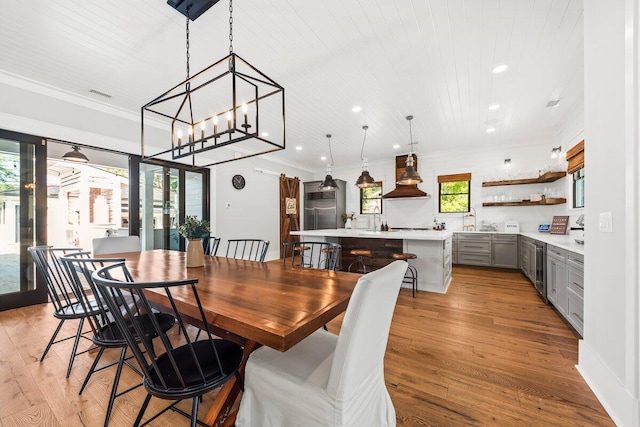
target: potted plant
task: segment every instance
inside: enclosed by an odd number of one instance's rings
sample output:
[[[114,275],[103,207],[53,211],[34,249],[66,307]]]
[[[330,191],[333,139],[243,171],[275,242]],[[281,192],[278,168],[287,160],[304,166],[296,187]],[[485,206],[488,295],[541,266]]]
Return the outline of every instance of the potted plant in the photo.
[[[186,255],[186,267],[202,267],[204,264],[204,252],[202,243],[202,239],[209,236],[210,232],[210,226],[209,222],[205,220],[201,220],[194,216],[186,216],[183,224],[178,226],[178,232],[188,241]]]

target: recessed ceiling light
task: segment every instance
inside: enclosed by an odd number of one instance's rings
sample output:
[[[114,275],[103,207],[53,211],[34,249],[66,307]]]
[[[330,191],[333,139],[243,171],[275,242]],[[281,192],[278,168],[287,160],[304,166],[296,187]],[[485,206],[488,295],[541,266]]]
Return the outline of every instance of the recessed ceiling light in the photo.
[[[498,104],[494,104],[490,106],[487,108],[491,111],[494,111],[499,109],[500,107],[500,105]]]
[[[263,137],[268,137],[269,135],[269,133],[267,132],[262,132],[261,135]]]
[[[363,109],[359,106],[355,106],[353,107],[352,108],[352,112],[356,113],[361,111]]]
[[[301,151],[302,149],[302,147],[301,146],[297,146],[294,148],[298,151]]]
[[[505,71],[508,67],[506,64],[502,64],[493,68],[493,73],[501,73]]]
[[[486,128],[486,133],[492,133],[496,131],[496,129],[492,127],[487,129]]]
[[[394,143],[393,148],[396,149],[400,148],[400,145],[399,144],[395,144]]]
[[[321,160],[323,161],[327,159],[327,157],[325,156],[321,156],[320,159]]]

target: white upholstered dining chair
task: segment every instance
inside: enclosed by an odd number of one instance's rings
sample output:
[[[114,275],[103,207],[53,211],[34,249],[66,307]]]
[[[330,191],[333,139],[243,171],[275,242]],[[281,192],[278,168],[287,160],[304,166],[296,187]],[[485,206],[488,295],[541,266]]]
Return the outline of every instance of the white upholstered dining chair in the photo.
[[[92,241],[93,251],[93,255],[101,255],[117,253],[137,252],[141,252],[141,244],[139,236],[114,236],[112,237],[94,238]]]
[[[383,268],[362,276],[358,281],[345,314],[339,336],[321,329],[315,332],[284,353],[265,346],[253,352],[246,363],[245,387],[236,421],[238,427],[260,426],[264,427],[313,426],[396,426],[395,411],[385,384],[383,363],[390,326],[398,294],[407,266],[405,261],[396,261]]]

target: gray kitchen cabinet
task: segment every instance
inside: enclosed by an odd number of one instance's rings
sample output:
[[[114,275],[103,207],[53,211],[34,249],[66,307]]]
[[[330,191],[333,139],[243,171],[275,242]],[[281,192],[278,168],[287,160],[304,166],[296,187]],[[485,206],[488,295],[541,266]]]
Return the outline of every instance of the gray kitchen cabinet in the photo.
[[[552,245],[547,245],[547,298],[554,306],[576,330],[581,335],[583,334],[584,280],[584,263],[582,255],[561,249]]]
[[[547,249],[547,300],[552,303],[561,314],[566,317],[567,307],[567,268],[566,264],[567,252],[564,250],[548,244]]]
[[[491,234],[487,233],[457,233],[457,263],[460,264],[491,267]]]
[[[567,309],[565,314],[567,319],[581,336],[583,335],[583,326],[584,322],[583,318],[584,308],[584,261],[582,255],[569,252],[567,256]]]
[[[520,236],[520,250],[519,265],[521,270],[526,277],[534,284],[536,280],[535,250],[536,251],[534,240],[530,238],[524,236]]]
[[[517,269],[518,267],[518,236],[514,234],[492,234],[491,239],[492,267],[508,268]]]

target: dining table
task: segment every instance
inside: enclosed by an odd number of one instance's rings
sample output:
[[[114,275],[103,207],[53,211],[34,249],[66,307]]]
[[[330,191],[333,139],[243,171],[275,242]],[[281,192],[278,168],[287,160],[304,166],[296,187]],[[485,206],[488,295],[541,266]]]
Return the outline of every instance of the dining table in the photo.
[[[205,256],[203,267],[186,267],[186,253],[179,251],[158,249],[145,251],[109,254],[108,258],[124,258],[126,266],[135,281],[142,282],[176,281],[196,278],[198,294],[208,324],[218,336],[240,343],[244,350],[244,358],[240,370],[243,377],[245,363],[251,352],[262,344],[284,352],[345,311],[360,274],[328,270],[297,267],[279,260],[260,262],[221,257]],[[232,426],[235,421],[234,405],[241,391],[237,379],[233,377],[223,385],[203,420],[205,424],[212,426]],[[195,301],[187,299],[179,301],[178,308],[183,312],[191,311],[197,306]],[[170,304],[159,291],[153,299],[160,309]],[[193,317],[195,327],[204,327],[197,322]]]

